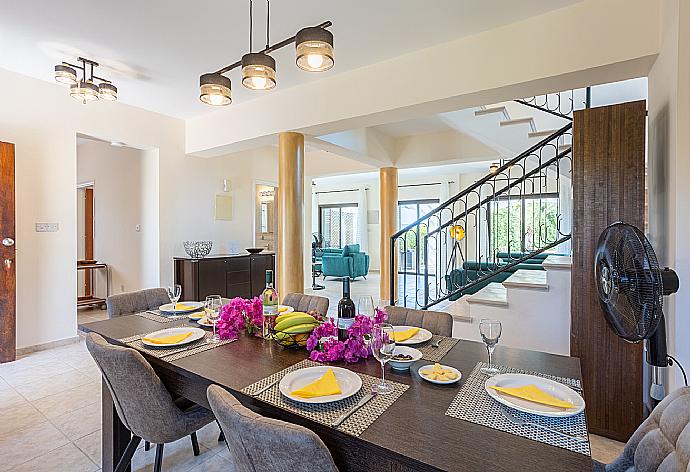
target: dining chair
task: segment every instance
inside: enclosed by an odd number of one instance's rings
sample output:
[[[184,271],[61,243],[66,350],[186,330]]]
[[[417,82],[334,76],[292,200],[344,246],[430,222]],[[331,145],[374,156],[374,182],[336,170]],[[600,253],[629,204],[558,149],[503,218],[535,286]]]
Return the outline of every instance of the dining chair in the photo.
[[[386,306],[385,309],[388,315],[387,322],[393,325],[413,326],[426,329],[433,334],[449,337],[452,336],[453,319],[450,313],[425,310],[417,310],[409,308],[397,306]]]
[[[684,387],[674,391],[658,404],[647,419],[639,426],[628,441],[622,454],[613,462],[609,464],[604,464],[593,460],[593,472],[664,472],[689,471],[690,447],[690,387]]]
[[[118,294],[109,296],[106,300],[107,312],[109,318],[113,318],[156,309],[165,304],[170,303],[170,299],[165,288],[151,288],[138,291]]]
[[[282,302],[283,305],[289,306],[300,312],[307,312],[314,309],[319,315],[327,315],[329,306],[329,299],[325,297],[316,296],[299,293],[290,293],[285,296]]]
[[[142,439],[156,445],[154,472],[161,472],[164,444],[172,442],[186,436],[190,436],[195,457],[199,455],[199,448],[196,431],[215,420],[212,412],[184,398],[174,399],[150,365],[140,353],[133,349],[110,344],[100,335],[90,332],[86,337],[86,345],[91,355],[101,371],[105,383],[110,391],[119,419],[133,434],[114,472],[122,472],[127,469],[136,450]]]
[[[264,417],[246,408],[231,394],[219,386],[211,384],[207,390],[208,401],[221,426],[221,430],[225,433],[225,438],[234,472],[338,472],[330,453],[319,437],[312,431],[303,427],[278,420]]]

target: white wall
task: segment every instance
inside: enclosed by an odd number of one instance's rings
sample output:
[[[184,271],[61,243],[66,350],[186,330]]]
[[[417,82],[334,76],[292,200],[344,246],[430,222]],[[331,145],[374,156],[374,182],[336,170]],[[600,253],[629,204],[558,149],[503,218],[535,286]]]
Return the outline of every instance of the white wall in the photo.
[[[157,245],[158,235],[158,194],[157,177],[158,157],[156,151],[146,151],[125,147],[115,147],[100,141],[80,140],[77,149],[77,183],[94,182],[94,259],[109,264],[111,277],[111,294],[138,290],[159,285],[159,266],[160,262]],[[106,281],[103,272],[94,272],[96,295],[105,296]],[[79,216],[78,226],[83,224],[81,217],[82,213],[78,212]],[[157,170],[148,175],[150,168]]]
[[[690,229],[690,215],[685,204],[690,198],[690,187],[686,184],[690,176],[690,93],[687,88],[690,81],[690,4],[682,0],[667,0],[663,2],[661,27],[662,35],[662,49],[648,77],[649,97],[649,144],[648,148],[649,184],[649,233],[660,263],[673,268],[677,271],[681,283],[679,293],[664,299],[667,328],[669,352],[678,358],[687,370],[690,365],[690,316],[690,291],[686,288],[690,277],[690,247],[687,242]],[[674,367],[668,369],[670,390],[682,385],[682,378],[678,369]]]

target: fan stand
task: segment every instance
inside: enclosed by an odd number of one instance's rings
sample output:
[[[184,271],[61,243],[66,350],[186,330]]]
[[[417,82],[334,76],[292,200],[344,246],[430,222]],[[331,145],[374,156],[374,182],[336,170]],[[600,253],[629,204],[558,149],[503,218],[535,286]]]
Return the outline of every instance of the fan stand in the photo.
[[[666,338],[665,318],[663,314],[655,331],[649,338],[647,342],[647,362],[652,368],[652,374],[650,390],[650,401],[653,407],[665,397],[665,388],[663,384],[663,372],[661,369],[669,366]]]

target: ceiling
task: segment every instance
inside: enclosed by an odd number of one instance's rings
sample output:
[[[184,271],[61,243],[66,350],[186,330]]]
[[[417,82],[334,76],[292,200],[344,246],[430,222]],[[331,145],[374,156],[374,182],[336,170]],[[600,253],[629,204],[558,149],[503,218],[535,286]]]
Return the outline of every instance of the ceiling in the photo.
[[[81,54],[103,64],[97,74],[111,80],[119,87],[119,98],[122,102],[173,116],[185,118],[209,112],[209,108],[198,102],[198,79],[200,74],[216,70],[239,59],[248,50],[248,0],[204,0],[195,2],[175,0],[121,0],[117,2],[23,0],[19,2],[4,2],[0,19],[0,67],[52,82],[53,66],[63,60],[72,61]],[[440,0],[424,2],[417,0],[274,0],[271,5],[271,44],[293,35],[302,27],[330,20],[334,22],[336,65],[331,71],[320,74],[302,72],[294,64],[294,47],[287,47],[273,54],[277,62],[278,90],[311,80],[352,69],[523,19],[571,4],[578,0]],[[265,40],[265,2],[257,0],[254,7],[254,45],[262,46]],[[247,91],[240,85],[238,69],[230,73],[235,102],[245,101],[265,92]]]

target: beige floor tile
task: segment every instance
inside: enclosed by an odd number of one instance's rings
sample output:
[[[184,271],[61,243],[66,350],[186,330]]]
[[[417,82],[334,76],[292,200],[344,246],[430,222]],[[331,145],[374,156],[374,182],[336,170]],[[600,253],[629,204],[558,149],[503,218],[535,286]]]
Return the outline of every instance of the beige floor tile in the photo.
[[[44,378],[76,371],[76,369],[74,369],[65,363],[58,361],[52,361],[50,362],[15,370],[11,372],[0,374],[7,383],[14,387]]]
[[[201,464],[189,469],[189,472],[233,472],[236,470],[228,460],[222,455],[218,454],[213,456]]]
[[[9,387],[0,389],[0,416],[4,410],[18,406],[28,404],[27,400],[12,388],[8,386]]]
[[[215,453],[219,452],[227,447],[223,441],[218,441],[220,430],[216,422],[214,421],[198,431],[197,430],[197,435],[199,443],[203,445]]]
[[[13,469],[14,472],[95,472],[99,467],[74,445],[70,443],[50,452],[35,458],[18,466]]]
[[[30,382],[14,386],[15,390],[31,402],[47,396],[57,394],[73,388],[94,382],[93,378],[85,375],[80,371],[72,369],[66,373],[60,374],[54,376],[46,377]]]
[[[593,460],[594,459],[604,463],[609,463],[615,460],[623,451],[625,444],[621,442],[600,436],[594,435],[590,435],[590,443]]]
[[[11,433],[13,431],[21,430],[34,424],[44,422],[46,419],[40,412],[29,403],[25,403],[0,411],[0,435]]]
[[[163,469],[166,472],[180,472],[187,471],[191,468],[201,464],[216,455],[203,445],[200,444],[200,455],[195,457],[192,449],[190,437],[186,437],[164,446]],[[153,465],[155,457],[155,446],[150,450],[145,452],[143,448],[138,449],[134,456],[132,463],[132,472],[151,472],[153,469]]]
[[[0,364],[0,377],[31,367],[41,365],[48,363],[52,363],[61,362],[51,353],[47,351],[42,352],[29,354],[11,362]]]
[[[74,444],[94,462],[100,467],[102,458],[102,439],[101,437],[102,431],[98,430],[84,437],[74,440]]]
[[[82,437],[101,429],[101,404],[98,402],[51,419],[50,421],[67,436],[71,441]]]
[[[101,383],[93,382],[82,386],[53,395],[47,396],[33,402],[32,404],[50,420],[92,404],[100,403],[101,399]]]
[[[15,471],[16,466],[61,447],[69,442],[65,435],[47,421],[41,423],[37,423],[27,428],[18,431],[14,431],[0,435],[0,471]]]
[[[95,362],[88,351],[79,350],[79,351],[68,352],[63,354],[59,355],[59,359],[69,366],[78,370],[96,365]]]

